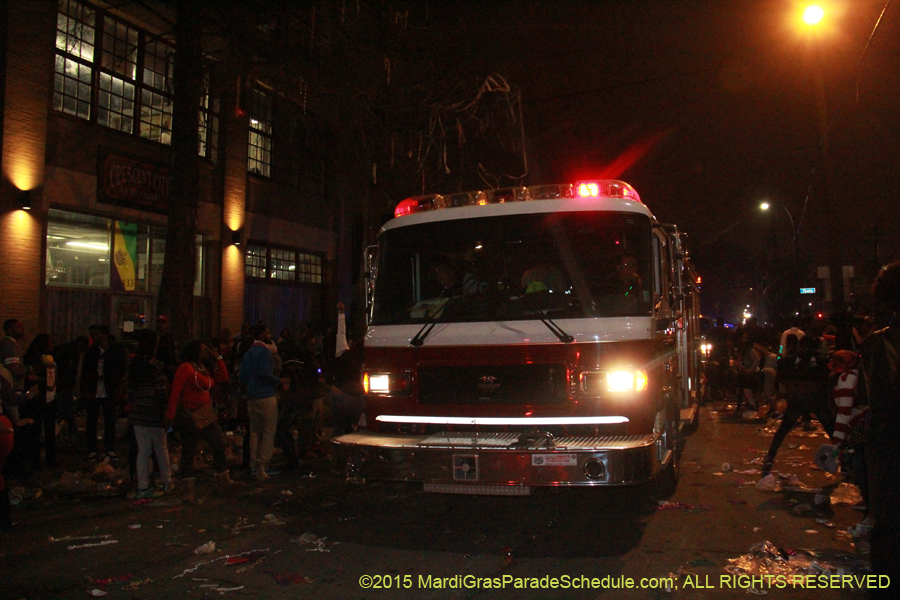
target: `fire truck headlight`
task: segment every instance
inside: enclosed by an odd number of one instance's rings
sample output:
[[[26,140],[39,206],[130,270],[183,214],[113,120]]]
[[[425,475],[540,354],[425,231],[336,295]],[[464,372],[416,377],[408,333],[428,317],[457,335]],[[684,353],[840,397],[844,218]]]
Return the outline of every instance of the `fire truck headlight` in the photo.
[[[602,395],[607,392],[639,392],[647,389],[647,377],[645,372],[640,370],[618,370],[616,371],[581,371],[580,376],[580,388],[582,392],[593,395]]]
[[[636,371],[613,371],[608,373],[607,382],[607,389],[612,392],[643,391],[647,386],[647,379],[646,374],[642,371],[638,370]]]
[[[704,356],[708,356],[711,350],[711,344],[707,343],[703,343],[702,345],[701,343],[701,352]]]
[[[384,374],[374,374],[364,373],[363,380],[364,391],[368,394],[397,395],[404,395],[410,392],[410,378],[406,375]]]

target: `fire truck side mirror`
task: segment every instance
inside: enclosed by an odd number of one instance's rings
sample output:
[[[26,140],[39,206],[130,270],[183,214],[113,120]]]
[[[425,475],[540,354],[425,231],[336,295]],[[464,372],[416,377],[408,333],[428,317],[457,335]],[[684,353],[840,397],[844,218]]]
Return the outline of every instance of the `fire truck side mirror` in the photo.
[[[669,329],[674,325],[675,319],[671,318],[659,318],[656,322],[656,326],[657,332],[663,332]]]

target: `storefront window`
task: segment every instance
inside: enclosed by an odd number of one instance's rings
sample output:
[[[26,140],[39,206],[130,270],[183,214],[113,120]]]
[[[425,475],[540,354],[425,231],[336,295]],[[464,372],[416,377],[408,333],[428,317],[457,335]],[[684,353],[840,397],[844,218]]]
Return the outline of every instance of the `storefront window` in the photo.
[[[110,242],[109,221],[105,219],[50,209],[49,213],[47,237],[46,284],[53,285],[105,288],[110,288]]]
[[[46,284],[52,286],[105,288],[117,292],[131,292],[158,295],[160,287],[165,257],[166,229],[138,223],[114,220],[51,209],[48,216]],[[195,241],[196,254],[194,295],[199,296],[203,294],[203,235],[197,235]]]

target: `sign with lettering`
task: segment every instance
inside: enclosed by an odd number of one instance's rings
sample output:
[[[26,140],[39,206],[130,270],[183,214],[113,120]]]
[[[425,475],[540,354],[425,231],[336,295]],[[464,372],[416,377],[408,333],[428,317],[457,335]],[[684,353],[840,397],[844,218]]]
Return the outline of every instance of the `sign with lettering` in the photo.
[[[800,288],[800,294],[815,294],[816,292],[816,288],[812,287],[814,288]]]
[[[170,170],[167,166],[143,158],[107,152],[101,154],[99,165],[98,190],[97,197],[98,202],[157,213],[167,214],[169,206]]]

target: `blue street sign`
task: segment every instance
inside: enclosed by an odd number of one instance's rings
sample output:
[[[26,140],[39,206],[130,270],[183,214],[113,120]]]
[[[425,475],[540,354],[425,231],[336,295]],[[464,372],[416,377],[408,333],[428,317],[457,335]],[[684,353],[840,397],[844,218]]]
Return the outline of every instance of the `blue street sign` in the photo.
[[[800,294],[815,294],[816,292],[816,288],[800,288]]]

